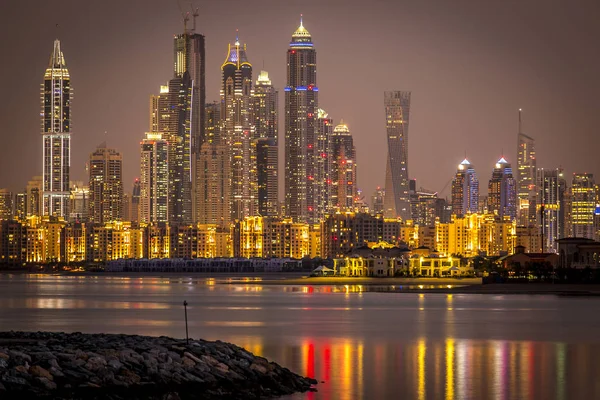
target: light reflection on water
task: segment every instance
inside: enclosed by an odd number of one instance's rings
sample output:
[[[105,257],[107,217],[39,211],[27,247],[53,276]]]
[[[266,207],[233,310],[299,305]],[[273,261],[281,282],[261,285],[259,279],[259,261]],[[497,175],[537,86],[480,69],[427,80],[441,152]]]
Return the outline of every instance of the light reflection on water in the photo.
[[[600,399],[600,306],[597,298],[562,298],[551,296],[510,296],[415,293],[378,293],[365,286],[285,286],[263,285],[253,277],[249,280],[235,279],[236,283],[221,285],[219,279],[198,277],[84,276],[0,275],[0,330],[54,330],[184,336],[182,301],[187,299],[191,336],[230,341],[277,362],[297,372],[326,382],[318,384],[319,392],[294,395],[287,399],[477,399]]]

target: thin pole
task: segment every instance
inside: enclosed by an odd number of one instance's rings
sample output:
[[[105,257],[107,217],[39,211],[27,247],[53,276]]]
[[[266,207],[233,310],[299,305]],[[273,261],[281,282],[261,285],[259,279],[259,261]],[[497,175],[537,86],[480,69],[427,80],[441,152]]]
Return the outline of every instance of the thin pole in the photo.
[[[185,299],[183,303],[184,307],[185,320],[186,334],[186,344],[189,344],[188,325],[187,312],[187,306],[188,304],[186,300]]]

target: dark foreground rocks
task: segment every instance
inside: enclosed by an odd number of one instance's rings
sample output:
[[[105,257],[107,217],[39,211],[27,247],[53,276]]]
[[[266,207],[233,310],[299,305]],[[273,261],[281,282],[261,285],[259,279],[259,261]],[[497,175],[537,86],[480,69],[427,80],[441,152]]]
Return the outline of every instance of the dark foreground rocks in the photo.
[[[36,332],[0,332],[0,399],[46,398],[51,399],[141,399],[179,400],[190,399],[231,399],[236,400],[272,398],[296,392],[314,391],[316,380],[302,377],[276,364],[232,344],[217,341],[191,340],[187,345],[185,340],[126,335]]]

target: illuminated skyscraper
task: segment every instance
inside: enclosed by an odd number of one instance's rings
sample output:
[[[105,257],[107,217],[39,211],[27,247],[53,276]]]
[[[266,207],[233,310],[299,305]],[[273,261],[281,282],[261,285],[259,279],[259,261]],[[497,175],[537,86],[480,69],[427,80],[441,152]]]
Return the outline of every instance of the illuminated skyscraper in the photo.
[[[513,177],[511,165],[502,157],[495,165],[488,187],[488,195],[487,212],[496,214],[501,218],[506,217],[510,217],[511,221],[515,219],[517,211],[516,198],[516,183]]]
[[[404,220],[411,220],[409,193],[408,162],[408,135],[411,92],[405,91],[386,91],[384,94],[384,101],[386,117],[386,124],[388,149],[386,166],[385,201],[385,209],[384,214],[386,218],[395,218],[400,217]]]
[[[201,147],[200,160],[198,172],[198,222],[201,224],[207,224],[216,225],[220,228],[228,229],[231,219],[231,213],[230,204],[231,198],[230,194],[231,186],[230,182],[231,176],[230,169],[231,167],[229,147],[224,140],[206,141]]]
[[[557,252],[557,240],[563,237],[565,233],[564,222],[565,205],[564,200],[566,185],[562,169],[545,169],[541,168],[537,170],[536,187],[539,189],[537,209],[537,226],[541,227],[541,233],[543,237],[542,243],[542,247],[543,252]]]
[[[287,53],[287,85],[285,89],[285,206],[286,214],[296,222],[314,222],[314,207],[312,203],[313,199],[309,199],[309,193],[315,192],[308,188],[315,183],[311,176],[310,166],[314,164],[313,160],[316,143],[315,128],[318,106],[318,93],[316,67],[316,52],[310,34],[304,27],[301,18],[300,25],[293,34]],[[313,207],[313,212],[309,212],[309,207]]]
[[[205,123],[205,103],[206,99],[205,80],[205,37],[196,32],[196,18],[198,14],[197,8],[193,14],[193,28],[187,29],[187,17],[184,18],[184,33],[176,35],[174,39],[174,77],[182,80],[185,95],[180,98],[179,111],[185,115],[178,117],[179,129],[179,136],[185,140],[182,146],[178,146],[177,151],[173,145],[169,147],[174,151],[171,155],[171,160],[176,159],[177,169],[171,171],[172,182],[170,203],[171,207],[171,220],[175,222],[190,223],[195,219],[197,202],[195,198],[197,194],[196,186],[197,180],[197,164],[201,145],[206,140]],[[179,159],[182,152],[184,160]],[[150,132],[157,132],[152,127]],[[175,172],[176,177],[172,179]],[[186,126],[182,127],[183,122]]]
[[[146,223],[169,222],[168,203],[170,198],[169,191],[168,142],[162,138],[162,134],[158,132],[153,133],[146,133],[146,137],[141,143],[141,158],[140,179],[138,183],[139,193],[137,193],[139,203],[138,214],[139,222]],[[133,200],[136,196],[136,186],[134,186],[134,192],[132,198],[132,206]]]
[[[108,148],[103,144],[96,149],[90,156],[89,165],[89,213],[88,217],[91,222],[102,224],[123,219],[123,194],[122,171],[122,156],[116,150]]]
[[[353,138],[347,125],[342,122],[333,129],[333,134],[331,138],[332,145],[331,160],[332,165],[331,170],[331,201],[333,206],[343,210],[353,210],[354,206],[354,202],[357,195],[357,177],[356,150],[353,142]]]
[[[256,143],[256,160],[258,195],[258,211],[261,216],[276,216],[278,212],[278,118],[278,93],[273,86],[266,71],[261,71],[255,83],[253,100],[254,106],[254,124]]]
[[[314,137],[314,145],[308,149],[307,172],[308,176],[307,195],[308,219],[309,223],[318,223],[332,208],[331,190],[332,186],[331,174],[332,160],[332,151],[333,121],[324,109],[317,109],[317,117],[315,122]]]
[[[9,220],[13,218],[13,196],[12,192],[7,189],[0,189],[0,220]]]
[[[574,174],[573,177],[571,191],[572,195],[571,204],[571,224],[573,233],[573,237],[595,239],[594,220],[594,214],[596,207],[596,189],[593,174],[583,173],[585,174]]]
[[[464,159],[458,167],[455,177],[452,182],[452,214],[460,217],[470,213],[477,213],[479,204],[479,181],[473,166],[467,159]]]
[[[379,214],[383,214],[384,210],[385,189],[381,188],[382,187],[377,187],[373,194],[372,193],[371,200],[372,212],[374,215]]]
[[[61,48],[60,41],[56,39],[41,89],[42,106],[41,110],[43,143],[43,214],[68,218],[70,166],[71,109],[70,111],[72,93],[69,74]]]
[[[537,196],[536,183],[536,168],[535,143],[533,138],[527,135],[522,132],[521,111],[519,108],[518,142],[517,157],[517,174],[516,178],[517,184],[517,198],[518,224],[524,226],[535,224],[536,220],[536,200]]]
[[[233,45],[229,43],[227,57],[222,66],[221,105],[221,118],[223,125],[222,136],[229,146],[231,163],[230,172],[231,176],[229,181],[231,186],[230,194],[231,220],[240,220],[257,212],[256,160],[253,128],[252,123],[253,94],[252,87],[252,66],[248,60],[246,53],[246,46],[240,44],[238,36]]]

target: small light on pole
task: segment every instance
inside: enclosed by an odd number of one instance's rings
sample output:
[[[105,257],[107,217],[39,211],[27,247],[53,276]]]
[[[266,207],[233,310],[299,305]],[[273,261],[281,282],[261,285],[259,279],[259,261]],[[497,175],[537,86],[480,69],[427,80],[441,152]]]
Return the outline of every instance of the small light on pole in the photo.
[[[188,304],[186,300],[185,299],[183,303],[184,309],[185,318],[186,334],[186,344],[189,344],[188,325],[187,314],[187,306]]]

